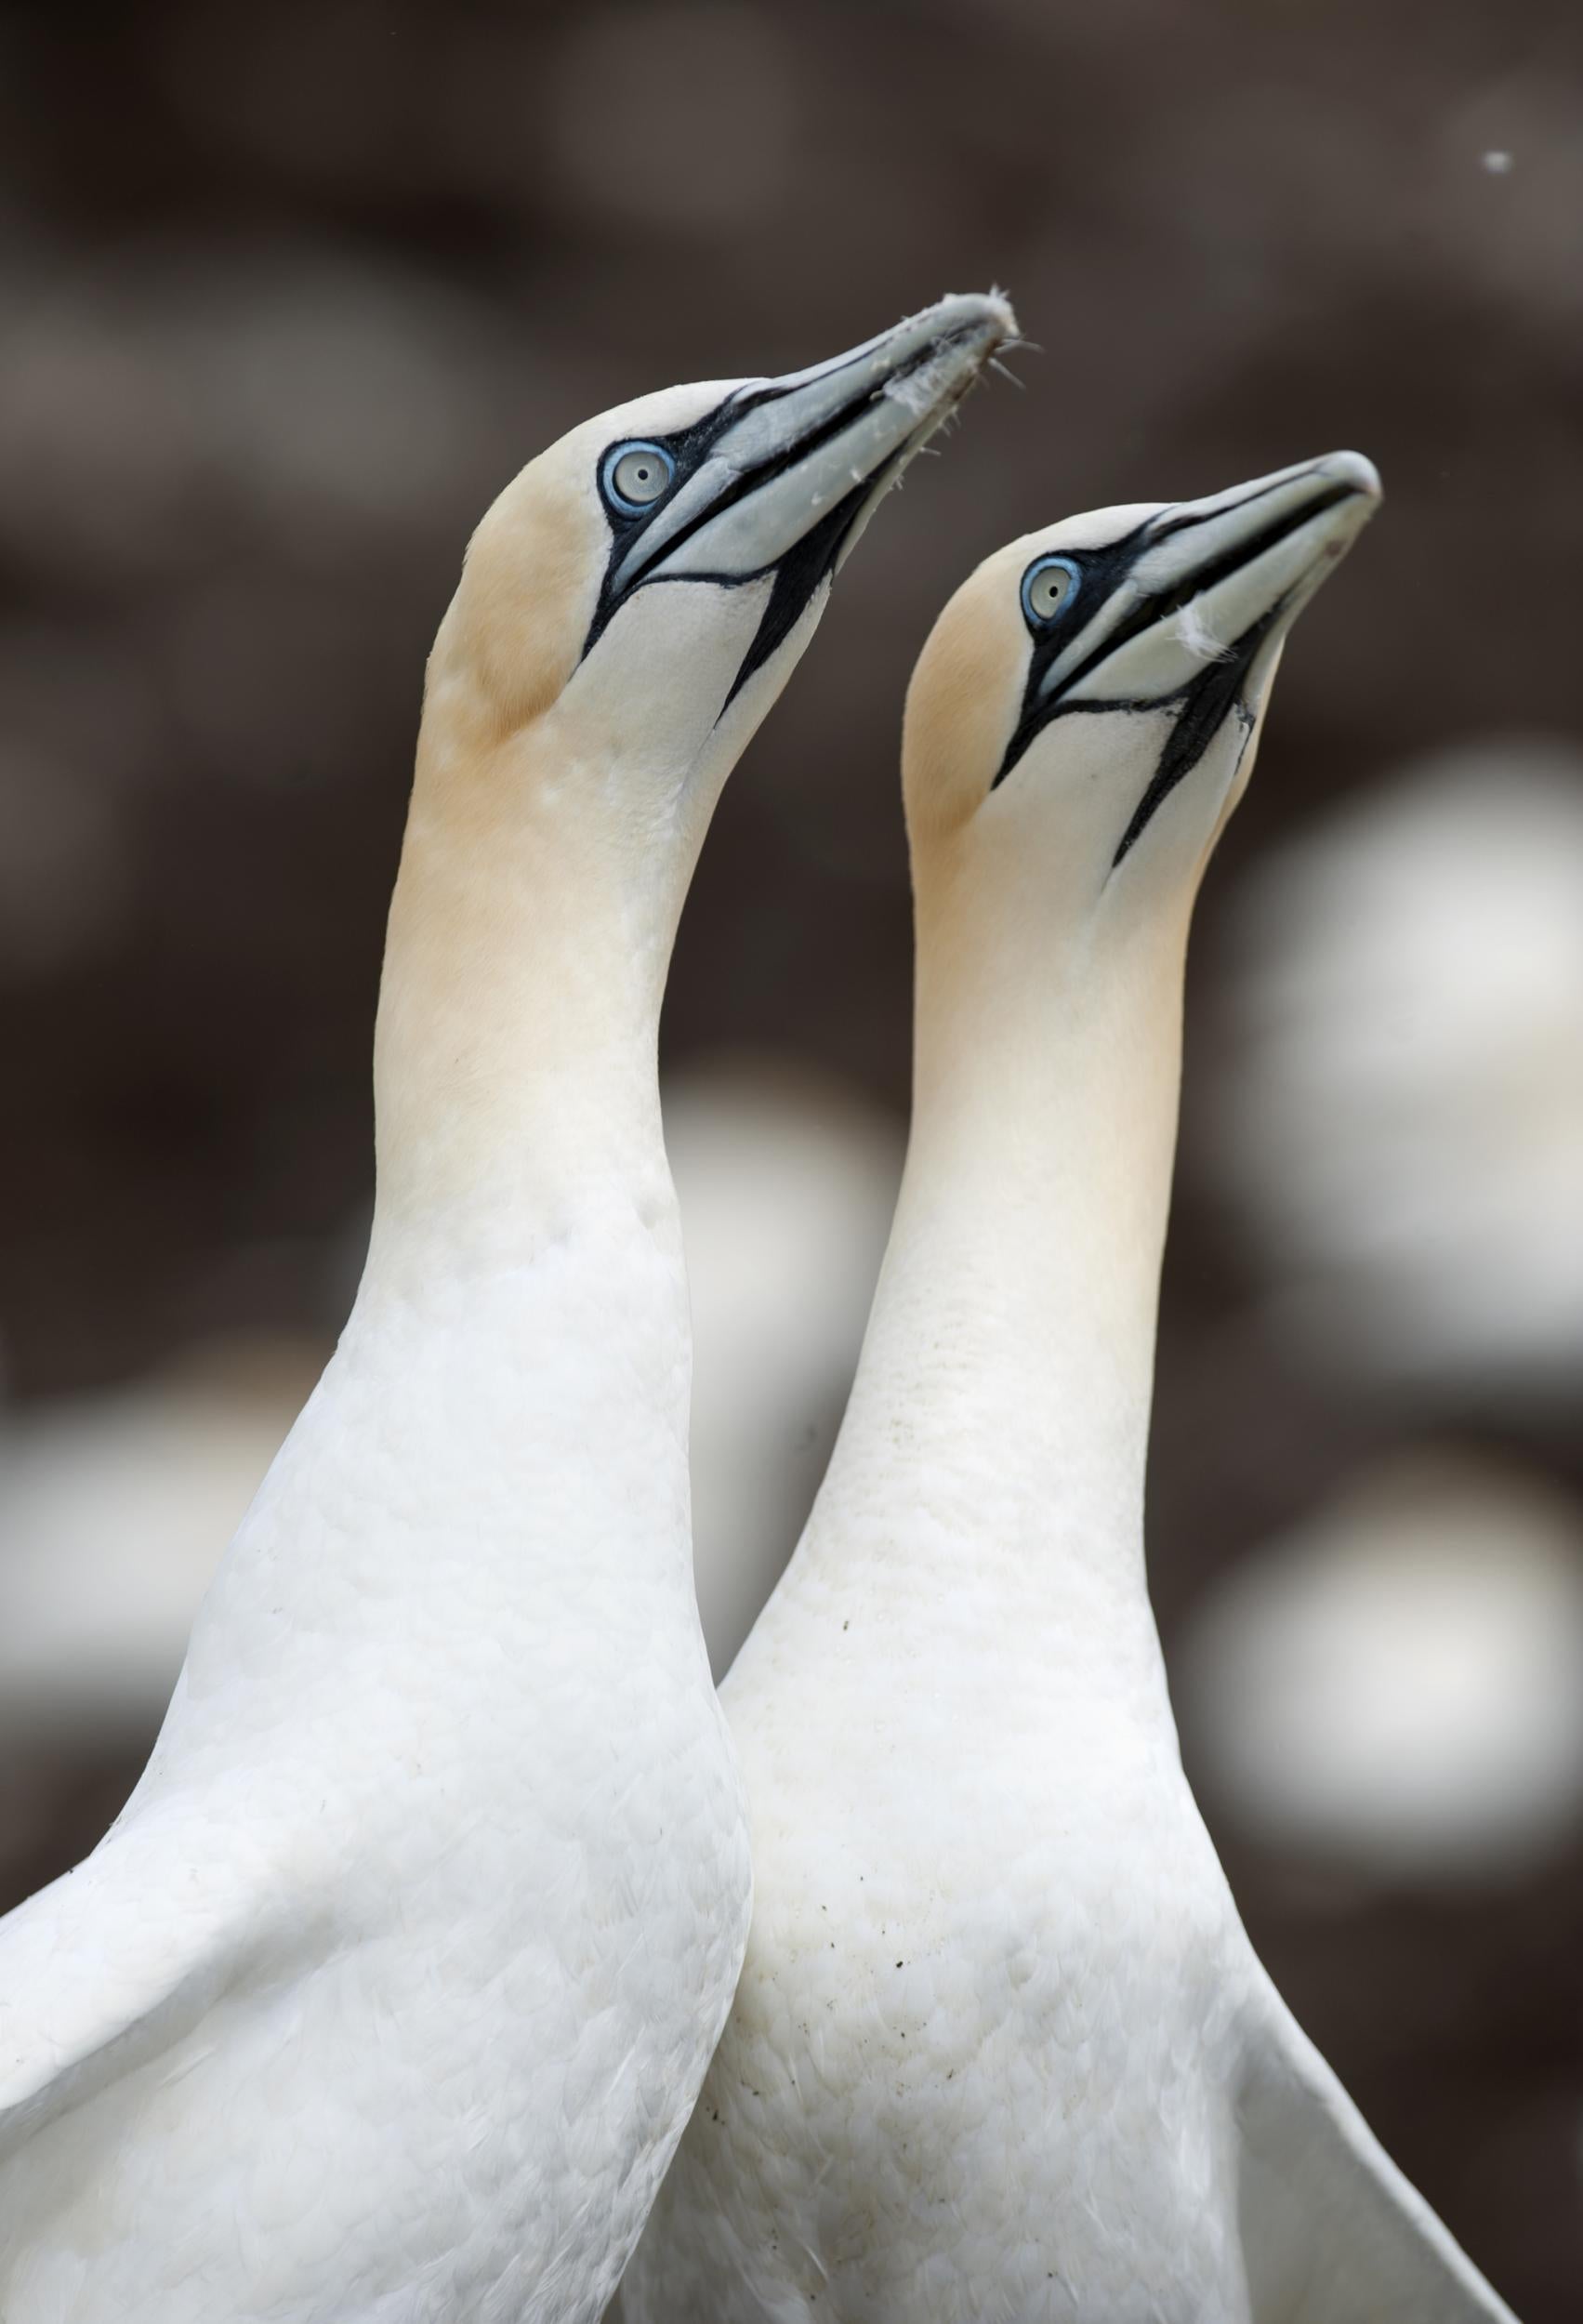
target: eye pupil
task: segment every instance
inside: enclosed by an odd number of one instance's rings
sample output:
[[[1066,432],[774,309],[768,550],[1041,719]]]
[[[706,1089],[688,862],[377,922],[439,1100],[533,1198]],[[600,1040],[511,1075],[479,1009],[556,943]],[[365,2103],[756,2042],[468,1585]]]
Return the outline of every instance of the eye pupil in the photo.
[[[1076,567],[1066,558],[1053,558],[1035,564],[1025,575],[1022,586],[1022,602],[1031,620],[1048,623],[1067,605],[1078,587],[1079,575]]]
[[[668,490],[674,475],[674,463],[662,447],[651,444],[615,448],[605,459],[603,478],[607,496],[620,508],[628,512],[652,506]]]

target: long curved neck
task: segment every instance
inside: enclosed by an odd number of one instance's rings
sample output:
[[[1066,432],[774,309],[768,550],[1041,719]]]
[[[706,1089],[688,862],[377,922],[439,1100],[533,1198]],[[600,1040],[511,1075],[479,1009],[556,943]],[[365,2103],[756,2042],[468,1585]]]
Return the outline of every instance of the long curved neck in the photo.
[[[1149,1622],[1142,1566],[1142,1503],[1158,1291],[1178,1116],[1185,921],[1135,928],[1122,940],[1095,924],[1075,931],[1028,866],[1014,895],[980,863],[936,866],[918,891],[915,1114],[904,1185],[863,1358],[814,1534],[884,1499],[895,1556],[911,1590],[967,1587],[1063,1618],[1120,1608]]]
[[[548,1618],[614,1681],[637,1628],[702,1657],[692,1591],[687,1459],[690,1338],[680,1232],[660,1127],[654,1045],[665,972],[695,835],[635,829],[637,776],[627,765],[578,763],[540,729],[491,740],[443,687],[431,686],[389,936],[376,1039],[378,1182],[371,1252],[336,1353],[248,1514],[194,1638],[187,1696],[218,1709],[235,1690],[233,1639],[245,1634],[259,1685],[342,1705],[355,1683],[372,1701],[369,1750],[414,1661],[465,1678],[469,1721],[453,1720],[458,1750],[540,1716],[520,1673]]]
[[[375,1045],[377,1188],[372,1265],[394,1265],[398,1252],[511,1264],[591,1210],[669,1206],[655,1081],[658,1023],[669,954],[701,831],[679,828],[680,813],[621,767],[592,764],[547,720],[496,739],[475,716],[462,688],[431,685],[389,931]]]

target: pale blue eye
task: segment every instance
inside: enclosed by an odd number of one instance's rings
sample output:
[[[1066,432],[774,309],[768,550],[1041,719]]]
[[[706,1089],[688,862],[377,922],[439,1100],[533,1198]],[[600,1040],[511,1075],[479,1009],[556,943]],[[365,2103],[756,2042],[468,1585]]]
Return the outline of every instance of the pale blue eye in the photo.
[[[1049,623],[1068,605],[1080,585],[1080,570],[1071,559],[1053,555],[1041,558],[1029,567],[1022,582],[1022,601],[1028,619],[1037,627]]]
[[[601,480],[607,498],[624,514],[639,514],[659,500],[669,488],[675,475],[675,463],[669,452],[655,442],[638,441],[615,445],[605,456],[601,469]]]

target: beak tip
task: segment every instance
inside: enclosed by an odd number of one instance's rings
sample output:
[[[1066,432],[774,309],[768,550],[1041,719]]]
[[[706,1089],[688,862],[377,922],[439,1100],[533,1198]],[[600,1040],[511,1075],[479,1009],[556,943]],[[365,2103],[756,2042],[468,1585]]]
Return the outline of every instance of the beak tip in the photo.
[[[1382,499],[1382,486],[1378,469],[1366,456],[1354,451],[1341,450],[1327,456],[1318,464],[1326,476],[1352,488],[1359,496],[1373,504]]]
[[[983,337],[991,350],[1020,334],[1017,320],[1009,297],[996,287],[985,293],[946,294],[930,311],[930,318],[942,332]]]

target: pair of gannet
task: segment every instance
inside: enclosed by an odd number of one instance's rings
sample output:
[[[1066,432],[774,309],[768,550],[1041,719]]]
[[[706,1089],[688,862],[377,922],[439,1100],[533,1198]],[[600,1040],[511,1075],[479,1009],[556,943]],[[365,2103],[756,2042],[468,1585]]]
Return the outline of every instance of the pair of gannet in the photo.
[[[657,1010],[678,912],[719,785],[815,627],[830,576],[883,491],[1012,325],[994,298],[951,300],[849,356],[785,380],[676,390],[579,429],[512,486],[483,524],[435,650],[376,1033],[379,1193],[367,1270],[341,1347],[244,1524],[205,1604],[162,1738],[126,1813],[93,1858],[0,1927],[0,2315],[7,2324],[418,2324],[591,2320],[631,2251],[732,2000],[749,1910],[743,1799],[708,1679],[688,1573],[685,1290],[653,1082]],[[1141,1570],[1141,1477],[1158,1267],[1174,1137],[1182,955],[1198,874],[1243,782],[1285,630],[1375,495],[1367,465],[1341,455],[1204,502],[1082,519],[992,558],[943,617],[912,693],[906,754],[919,909],[918,1093],[911,1160],[853,1406],[808,1538],[730,1688],[753,1802],[760,1899],[736,2011],[624,2295],[633,2318],[1150,2318],[1339,2324],[1507,2315],[1360,2123],[1257,1969],[1181,1776]]]
[[[1366,460],[1341,453],[1195,503],[1115,508],[1020,539],[990,558],[948,604],[926,647],[908,696],[903,758],[918,925],[915,1110],[905,1176],[857,1380],[826,1480],[799,1548],[722,1689],[750,1800],[757,1892],[746,1962],[724,2038],[621,2293],[633,2324],[1485,2324],[1510,2314],[1381,2150],[1257,1962],[1183,1775],[1143,1569],[1143,1486],[1159,1276],[1177,1126],[1185,941],[1204,865],[1248,777],[1275,667],[1294,618],[1375,507],[1379,483]]]
[[[741,1787],[706,1663],[692,1585],[687,1461],[688,1322],[678,1221],[661,1139],[655,1063],[659,1005],[679,911],[719,786],[812,635],[833,574],[888,486],[1013,326],[1003,300],[953,297],[842,358],[785,378],[676,389],[583,425],[525,470],[482,522],[431,656],[409,824],[392,906],[376,1039],[378,1192],[367,1267],[340,1346],[250,1510],[204,1602],[163,1733],[127,1809],[93,1855],[0,1924],[0,2319],[17,2324],[579,2324],[600,2314],[637,2237],[729,2009],[746,1934],[751,1880]]]

